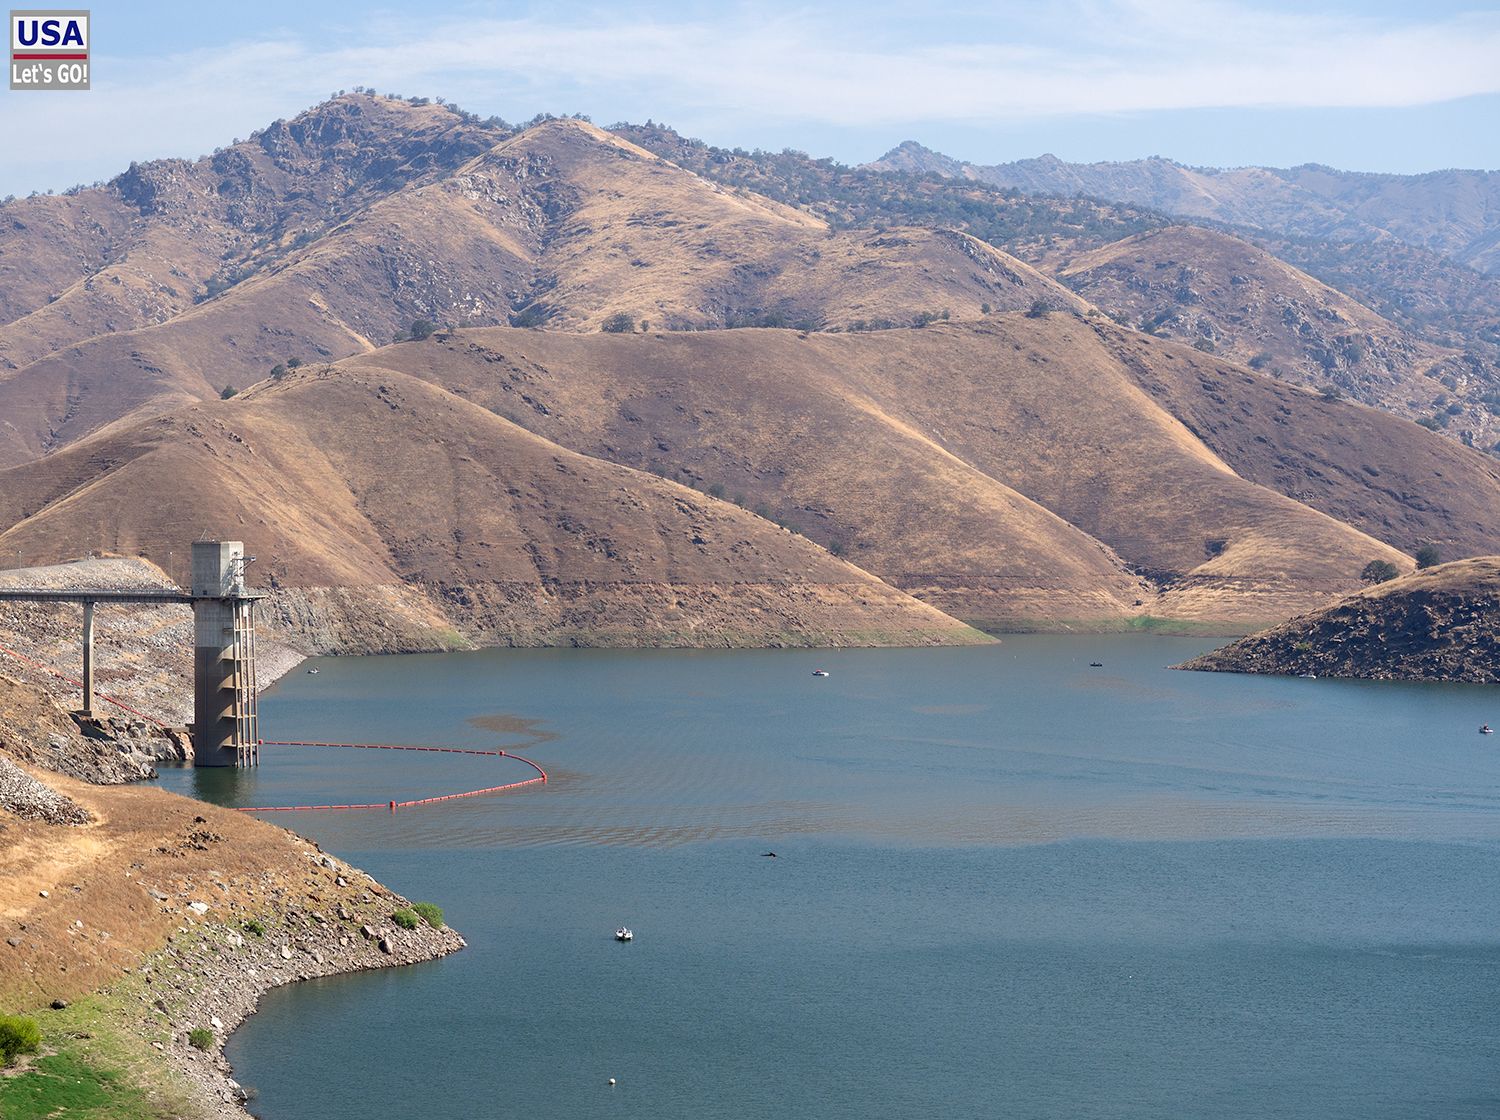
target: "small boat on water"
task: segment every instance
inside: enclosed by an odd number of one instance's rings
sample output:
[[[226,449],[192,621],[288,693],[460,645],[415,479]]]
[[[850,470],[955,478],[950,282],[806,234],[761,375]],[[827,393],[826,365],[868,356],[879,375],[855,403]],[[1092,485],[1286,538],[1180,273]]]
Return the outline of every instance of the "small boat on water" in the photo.
[[[1103,667],[1103,663],[1096,661],[1092,661],[1089,663],[1089,667],[1094,668]]]
[[[827,677],[831,674],[822,668],[813,670],[812,675],[816,677]]]
[[[633,941],[633,932],[627,927],[621,927],[616,930],[614,936],[616,941],[623,942],[628,942]]]
[[[319,673],[318,669],[314,667],[306,670],[307,674],[311,675],[315,675]]]
[[[1316,680],[1317,678],[1316,674],[1310,672],[1299,674],[1299,678]]]
[[[1479,729],[1479,734],[1492,734],[1495,732],[1487,723]]]

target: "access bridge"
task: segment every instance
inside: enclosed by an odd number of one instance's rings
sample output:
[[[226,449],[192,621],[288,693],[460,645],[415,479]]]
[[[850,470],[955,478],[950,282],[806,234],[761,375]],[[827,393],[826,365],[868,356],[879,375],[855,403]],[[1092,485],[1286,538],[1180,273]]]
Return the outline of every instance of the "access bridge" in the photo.
[[[144,588],[134,589],[74,588],[62,590],[41,588],[0,588],[0,601],[83,604],[82,643],[82,714],[92,718],[96,699],[94,621],[96,608],[101,604],[158,605],[191,605],[194,615],[194,721],[190,728],[196,766],[253,766],[259,761],[255,634],[255,605],[265,594],[247,589],[245,582],[246,559],[242,541],[198,541],[193,543],[191,590]]]

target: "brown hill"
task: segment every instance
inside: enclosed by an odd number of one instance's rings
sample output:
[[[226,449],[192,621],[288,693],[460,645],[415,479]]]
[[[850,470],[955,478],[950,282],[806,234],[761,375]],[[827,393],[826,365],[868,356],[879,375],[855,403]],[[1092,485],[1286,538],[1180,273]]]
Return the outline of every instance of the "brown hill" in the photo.
[[[86,541],[121,552],[161,556],[193,533],[243,537],[273,588],[297,591],[272,606],[280,618],[305,632],[330,628],[334,648],[373,647],[337,598],[308,589],[355,588],[372,606],[364,623],[411,635],[427,628],[430,648],[448,625],[490,643],[701,644],[911,643],[978,640],[966,627],[751,514],[670,482],[564,450],[450,394],[390,369],[332,370],[266,383],[232,401],[209,403],[108,432],[0,476],[0,549],[32,558],[66,555]]]
[[[77,551],[78,542],[160,557],[189,531],[244,536],[281,589],[297,589],[282,614],[305,631],[323,625],[352,647],[344,588],[377,589],[407,647],[452,621],[482,641],[619,640],[636,626],[652,641],[766,639],[778,610],[800,636],[909,635],[949,623],[916,615],[894,586],[954,615],[996,627],[1120,626],[1143,614],[1236,628],[1306,610],[1352,588],[1370,559],[1411,566],[1397,549],[1434,541],[1450,554],[1499,550],[1500,476],[1485,458],[1373,409],[1316,397],[1201,353],[1083,316],[1013,313],[919,330],[832,334],[769,330],[611,335],[494,328],[459,331],[266,382],[227,402],[208,402],[136,424],[120,424],[0,477],[0,546],[42,561]],[[818,615],[784,611],[788,574],[817,588]],[[693,494],[652,474],[678,479],[735,504]],[[728,602],[725,586],[767,601]],[[853,570],[810,542],[858,563]]]
[[[749,331],[623,338],[512,331],[467,331],[448,341],[400,346],[349,364],[399,366],[576,451],[691,481],[782,520],[890,582],[965,618],[1006,625],[1147,613],[1241,625],[1281,616],[1357,586],[1357,573],[1371,557],[1409,566],[1392,548],[1280,494],[1242,478],[1141,387],[1151,366],[1127,345],[1135,339],[1164,366],[1196,369],[1201,354],[1068,316],[1011,314],[972,325],[866,335]],[[1116,555],[1161,585],[1162,598],[1108,570]],[[1439,443],[1416,426],[1358,409],[1389,425],[1393,438]],[[1316,400],[1298,393],[1308,422],[1328,426]],[[1267,395],[1262,424],[1284,421]],[[1440,484],[1441,501],[1474,500]],[[1246,373],[1270,395],[1276,383]],[[1349,486],[1367,490],[1352,467]],[[1500,491],[1482,497],[1500,510]]]
[[[1076,257],[1057,271],[1060,279],[1091,302],[1139,329],[1179,340],[1290,382],[1334,390],[1415,420],[1444,412],[1448,401],[1455,400],[1457,376],[1468,373],[1461,354],[1418,340],[1362,305],[1239,238],[1197,227],[1177,226],[1132,237]],[[1469,431],[1469,441],[1488,446],[1489,414],[1484,408],[1459,404],[1458,423]]]
[[[86,338],[159,324],[192,307],[195,301],[274,264],[379,198],[457,167],[510,134],[504,126],[477,122],[450,108],[351,94],[333,100],[196,161],[174,159],[136,165],[107,184],[75,190],[62,197],[36,196],[0,206],[0,370],[17,368]]]
[[[96,293],[112,293],[120,271],[76,283],[77,298],[10,324],[18,370],[0,382],[0,464],[20,462],[66,444],[115,419],[160,411],[254,382],[286,357],[336,358],[377,347],[416,319],[500,324],[513,315],[554,329],[595,330],[612,314],[684,330],[754,323],[815,326],[908,325],[920,314],[978,317],[983,307],[1020,308],[1041,300],[1058,307],[1083,308],[1081,300],[1027,266],[965,234],[922,229],[889,229],[880,234],[831,231],[821,220],[757,196],[724,189],[582,121],[556,120],[543,123],[446,173],[430,175],[358,207],[352,216],[305,246],[249,259],[247,277],[205,304],[183,309],[184,280],[154,314],[166,321],[81,339],[85,333],[134,323]],[[223,244],[222,227],[204,218],[201,241],[178,228],[163,234],[185,261],[209,261]],[[182,187],[181,212],[197,216],[199,188]]]
[[[1242,477],[1293,498],[1412,554],[1423,544],[1437,544],[1449,557],[1500,553],[1500,462],[1384,412],[1315,394],[1173,343],[1154,342],[1145,336],[1094,319],[1094,325],[1120,360],[1132,369],[1137,384]]]
[[[1482,557],[1446,564],[1383,583],[1318,612],[1303,616],[1183,664],[1182,668],[1215,671],[1406,680],[1467,681],[1494,685],[1500,680],[1500,557]]]

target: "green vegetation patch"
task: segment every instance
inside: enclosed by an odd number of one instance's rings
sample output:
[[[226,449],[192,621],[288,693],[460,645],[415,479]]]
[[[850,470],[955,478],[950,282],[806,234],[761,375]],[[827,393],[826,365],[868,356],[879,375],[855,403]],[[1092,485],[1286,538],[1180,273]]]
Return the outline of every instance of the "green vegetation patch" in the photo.
[[[393,923],[403,929],[410,930],[416,929],[421,921],[413,910],[404,908],[394,912],[391,917]]]
[[[7,1120],[67,1120],[88,1117],[92,1120],[135,1120],[159,1115],[142,1092],[124,1081],[118,1073],[96,1067],[74,1053],[64,1052],[41,1058],[27,1071],[0,1080],[0,1115]]]
[[[0,1015],[0,1066],[8,1066],[21,1054],[34,1054],[40,1049],[41,1037],[39,1026],[35,1020],[24,1016]]]
[[[428,902],[417,902],[412,905],[411,910],[430,926],[439,929],[445,925],[443,910],[435,904]]]

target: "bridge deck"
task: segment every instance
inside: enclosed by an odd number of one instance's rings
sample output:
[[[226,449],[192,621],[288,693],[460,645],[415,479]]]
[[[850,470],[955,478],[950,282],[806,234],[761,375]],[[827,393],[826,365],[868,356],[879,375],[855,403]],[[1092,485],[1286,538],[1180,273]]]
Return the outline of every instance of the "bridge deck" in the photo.
[[[48,589],[0,588],[0,600],[38,602],[161,604],[190,604],[200,599],[220,601],[228,599],[248,600],[265,598],[264,592],[245,591],[234,595],[195,596],[182,591],[163,589],[70,589],[64,590]]]
[[[184,592],[165,589],[138,589],[134,590],[110,589],[48,589],[0,588],[0,600],[39,602],[192,603],[192,597]]]

